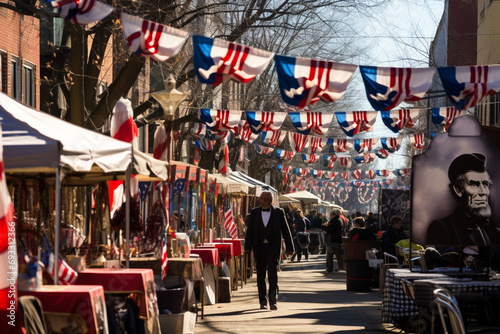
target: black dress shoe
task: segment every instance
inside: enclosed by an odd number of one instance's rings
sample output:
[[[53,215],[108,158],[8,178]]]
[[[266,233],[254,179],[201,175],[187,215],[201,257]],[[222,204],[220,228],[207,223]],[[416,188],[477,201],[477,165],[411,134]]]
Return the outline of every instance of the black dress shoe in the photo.
[[[262,304],[260,307],[260,309],[267,309],[267,305]]]
[[[276,304],[271,304],[270,309],[273,310],[278,310],[278,308]]]

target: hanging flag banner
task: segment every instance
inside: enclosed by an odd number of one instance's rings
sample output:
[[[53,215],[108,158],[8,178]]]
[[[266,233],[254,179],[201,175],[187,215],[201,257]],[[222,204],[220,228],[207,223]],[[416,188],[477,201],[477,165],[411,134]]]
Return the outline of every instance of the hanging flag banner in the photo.
[[[304,148],[308,142],[308,136],[304,135],[298,133],[288,132],[288,136],[290,145],[291,146],[293,151],[296,152],[301,152]]]
[[[310,135],[311,131],[316,133],[320,135],[324,135],[328,130],[332,121],[334,116],[333,112],[328,113],[326,112],[312,112],[308,111],[306,112],[289,112],[289,115],[292,121],[292,123],[299,133],[306,135]]]
[[[324,143],[324,139],[320,137],[309,136],[309,139],[310,153],[313,154],[317,151],[321,151],[323,149]]]
[[[189,32],[157,23],[134,16],[122,13],[121,16],[124,37],[128,44],[129,49],[139,56],[149,57],[153,60],[162,62],[176,55],[180,50],[189,36]]]
[[[392,132],[397,133],[404,128],[412,128],[414,124],[413,120],[417,118],[420,112],[420,109],[415,108],[413,109],[404,109],[389,111],[381,111],[379,116],[382,116],[382,120],[384,123]]]
[[[287,114],[283,112],[275,112],[253,111],[245,111],[246,119],[251,128],[254,133],[259,133],[263,131],[268,131],[273,130],[275,131],[280,129],[283,122]]]
[[[342,97],[357,67],[356,65],[346,64],[303,58],[298,58],[280,55],[275,55],[274,58],[282,98],[285,103],[302,108],[315,103],[321,99],[327,102],[332,102],[337,100]]]
[[[459,110],[454,107],[442,107],[440,108],[431,108],[431,117],[432,121],[434,124],[443,125],[446,132],[448,132],[449,127],[453,121],[456,117],[460,116],[460,110]]]
[[[253,132],[250,126],[247,121],[241,120],[240,121],[238,128],[238,133],[237,137],[239,137],[243,141],[251,143],[258,139],[258,135],[254,133]]]
[[[381,138],[381,142],[383,149],[387,150],[388,152],[392,153],[396,151],[400,148],[402,140],[401,138]]]
[[[262,142],[270,146],[276,146],[280,145],[283,140],[285,139],[286,135],[286,131],[276,130],[268,130],[270,131],[261,132],[261,138]]]
[[[360,70],[365,87],[367,98],[374,109],[378,111],[388,111],[395,108],[402,102],[412,102],[420,100],[430,88],[435,71],[435,68],[404,68],[384,67],[360,66]]]
[[[235,134],[238,130],[238,126],[242,115],[242,111],[235,110],[205,109],[200,109],[200,115],[201,119],[206,125],[208,130],[212,131],[214,133],[229,131]]]
[[[215,86],[219,85],[232,79],[243,84],[249,82],[253,79],[265,69],[271,60],[274,54],[270,52],[230,42],[220,39],[216,39],[195,35],[193,38],[193,57],[195,72],[198,79],[203,83]]]
[[[347,136],[351,137],[359,133],[371,131],[376,120],[377,112],[375,111],[353,111],[351,112],[335,112],[336,117],[339,124]]]
[[[498,93],[500,89],[500,66],[494,65],[486,65],[480,66],[475,66],[443,67],[437,69],[445,91],[450,101],[457,109],[461,110],[473,107],[485,96]]]
[[[60,17],[68,21],[73,24],[80,25],[87,25],[102,20],[114,11],[114,7],[108,5],[104,3],[94,0],[55,0],[50,2],[53,7],[58,9]]]

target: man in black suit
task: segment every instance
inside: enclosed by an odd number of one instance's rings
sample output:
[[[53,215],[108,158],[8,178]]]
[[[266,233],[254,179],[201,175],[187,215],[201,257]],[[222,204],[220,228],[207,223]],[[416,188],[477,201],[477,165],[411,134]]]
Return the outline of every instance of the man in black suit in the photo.
[[[282,237],[285,241],[286,249],[288,255],[293,254],[294,248],[291,233],[283,209],[272,206],[272,201],[273,197],[271,192],[262,192],[259,199],[260,207],[254,208],[251,212],[245,240],[245,251],[248,253],[253,250],[256,263],[259,300],[261,309],[267,309],[266,284],[265,280],[267,271],[269,286],[269,302],[271,310],[277,310],[277,305],[278,277],[277,273],[279,260],[281,255]]]
[[[434,221],[428,226],[426,240],[426,244],[436,245],[465,246],[489,246],[500,243],[500,233],[495,223],[490,220],[491,212],[489,200],[491,180],[486,168],[486,158],[483,154],[477,153],[463,154],[453,160],[449,167],[448,174],[450,182],[450,191],[459,204],[452,214],[444,218]]]

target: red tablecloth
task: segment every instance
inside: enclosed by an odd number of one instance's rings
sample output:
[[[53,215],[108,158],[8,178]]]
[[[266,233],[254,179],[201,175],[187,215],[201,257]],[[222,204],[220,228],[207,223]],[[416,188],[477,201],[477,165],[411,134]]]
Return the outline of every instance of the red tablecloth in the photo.
[[[243,254],[242,247],[242,240],[245,240],[243,239],[238,239],[240,238],[235,239],[227,238],[223,238],[223,241],[224,243],[229,242],[233,244],[233,248],[234,256],[239,256]]]
[[[234,257],[234,251],[233,244],[231,243],[219,243],[216,242],[212,243],[205,243],[204,246],[214,247],[218,249],[220,257],[225,260],[229,260],[230,258]]]
[[[155,311],[156,296],[156,292],[154,284],[154,275],[152,269],[87,269],[79,273],[77,280],[75,284],[80,285],[102,285],[106,293],[125,293],[130,294],[135,293],[139,295],[139,316],[144,319],[148,319],[152,316],[151,312]]]
[[[99,327],[107,327],[106,312],[106,307],[103,287],[99,285],[58,286],[52,285],[45,285],[41,290],[27,291],[18,291],[19,296],[25,296],[29,295],[37,297],[41,301],[44,313],[45,313],[49,322],[52,315],[56,316],[79,315],[88,327],[88,333],[94,334],[100,333]]]
[[[215,248],[199,248],[191,249],[191,253],[194,254],[198,254],[200,258],[201,258],[203,263],[206,263],[211,264],[215,266],[220,266],[219,252],[217,248],[213,247]]]

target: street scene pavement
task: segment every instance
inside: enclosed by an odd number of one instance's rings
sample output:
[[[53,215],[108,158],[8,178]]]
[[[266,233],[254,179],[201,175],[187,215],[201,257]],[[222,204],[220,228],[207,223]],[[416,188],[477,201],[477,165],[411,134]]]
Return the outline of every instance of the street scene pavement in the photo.
[[[260,310],[257,292],[256,275],[249,279],[243,289],[233,292],[231,302],[205,306],[205,315],[203,321],[199,317],[195,327],[195,333],[352,333],[356,332],[365,333],[379,333],[389,331],[381,323],[381,305],[382,295],[377,288],[369,292],[355,292],[346,290],[345,272],[339,272],[327,273],[325,267],[325,254],[309,255],[309,261],[293,262],[285,261],[279,274],[279,288],[278,311]]]

